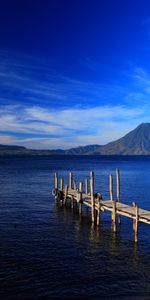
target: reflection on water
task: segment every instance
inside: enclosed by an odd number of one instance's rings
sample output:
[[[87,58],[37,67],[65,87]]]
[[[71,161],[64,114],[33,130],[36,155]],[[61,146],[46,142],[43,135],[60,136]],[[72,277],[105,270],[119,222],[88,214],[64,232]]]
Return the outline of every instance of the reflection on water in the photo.
[[[119,227],[116,235],[110,228],[105,228],[105,224],[98,227],[91,223],[91,217],[85,210],[82,217],[79,215],[78,210],[74,210],[64,207],[61,212],[61,217],[63,217],[63,222],[69,224],[72,228],[74,237],[76,241],[76,244],[82,246],[82,254],[84,251],[84,259],[82,256],[82,262],[88,266],[88,271],[86,270],[85,274],[89,279],[90,273],[95,278],[94,286],[98,284],[102,294],[105,295],[107,285],[107,292],[111,295],[119,295],[123,293],[128,296],[129,292],[131,296],[140,293],[139,297],[142,297],[141,288],[147,296],[150,290],[149,282],[150,284],[150,271],[149,266],[145,268],[145,264],[149,261],[150,255],[145,253],[144,258],[140,256],[140,252],[138,244],[123,239],[120,234],[121,229]],[[56,206],[56,211],[59,218],[60,208]]]

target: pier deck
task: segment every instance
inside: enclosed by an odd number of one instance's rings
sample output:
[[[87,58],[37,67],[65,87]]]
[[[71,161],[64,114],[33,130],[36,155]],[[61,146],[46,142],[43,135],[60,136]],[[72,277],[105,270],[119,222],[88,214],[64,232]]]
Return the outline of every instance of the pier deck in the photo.
[[[55,172],[55,186],[54,193],[56,201],[61,201],[65,207],[68,201],[69,201],[72,208],[74,207],[75,203],[79,208],[79,213],[82,214],[82,207],[83,205],[91,208],[92,221],[98,225],[100,224],[100,218],[101,212],[109,211],[111,213],[111,217],[113,226],[113,230],[115,233],[117,229],[116,225],[117,219],[120,225],[121,220],[121,216],[125,216],[125,217],[133,219],[133,223],[134,241],[137,242],[138,240],[138,226],[139,222],[144,222],[142,223],[150,224],[150,211],[139,208],[135,202],[132,203],[132,205],[128,205],[121,202],[120,195],[120,173],[118,168],[116,171],[116,193],[117,197],[114,200],[113,191],[113,179],[111,174],[109,177],[109,183],[110,199],[103,199],[101,193],[94,193],[94,174],[92,171],[90,174],[90,193],[88,187],[88,179],[85,180],[85,191],[83,191],[83,184],[81,181],[79,184],[79,189],[75,181],[73,183],[72,172],[69,173],[69,185],[65,185],[64,189],[64,182],[62,178],[60,181],[60,187],[58,187],[58,176]]]
[[[135,207],[124,204],[116,201],[116,214],[124,216],[131,218],[136,218]],[[150,211],[142,209],[139,208],[139,212],[138,216],[139,218],[139,222],[150,224]],[[112,212],[113,210],[113,201],[111,200],[100,200],[101,208],[102,211],[108,211]],[[79,198],[80,193],[77,191],[72,190],[74,189],[68,189],[68,192],[67,197],[71,199],[72,197],[78,202],[80,201]],[[82,195],[82,200],[83,204],[87,206],[92,207],[91,200],[91,196],[84,193]],[[98,201],[99,200],[95,199],[95,209],[98,210]],[[65,190],[63,190],[64,195],[65,194]]]

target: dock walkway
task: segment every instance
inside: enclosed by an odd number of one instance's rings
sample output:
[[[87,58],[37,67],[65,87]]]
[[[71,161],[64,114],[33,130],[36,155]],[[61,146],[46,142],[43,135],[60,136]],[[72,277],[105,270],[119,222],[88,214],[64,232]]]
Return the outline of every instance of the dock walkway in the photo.
[[[79,189],[75,181],[73,181],[72,172],[69,173],[69,184],[64,187],[64,183],[63,179],[60,179],[60,185],[58,188],[58,176],[55,172],[55,187],[53,191],[54,196],[57,201],[62,201],[63,205],[66,206],[67,202],[70,201],[71,207],[74,208],[75,203],[79,208],[79,213],[82,214],[82,206],[84,205],[91,208],[92,222],[100,226],[100,220],[101,212],[107,211],[111,212],[111,217],[113,226],[113,230],[115,233],[117,229],[116,225],[117,219],[120,225],[121,219],[121,215],[133,219],[133,223],[134,241],[137,242],[138,240],[138,226],[139,222],[150,224],[150,211],[139,208],[137,204],[134,201],[131,206],[123,203],[121,203],[120,194],[120,174],[119,169],[116,169],[116,193],[118,198],[114,199],[113,192],[113,178],[111,174],[109,177],[109,183],[110,199],[103,199],[101,193],[94,193],[94,173],[90,171],[90,193],[89,190],[88,183],[88,179],[85,180],[85,191],[83,191],[83,184],[81,181],[79,184]]]

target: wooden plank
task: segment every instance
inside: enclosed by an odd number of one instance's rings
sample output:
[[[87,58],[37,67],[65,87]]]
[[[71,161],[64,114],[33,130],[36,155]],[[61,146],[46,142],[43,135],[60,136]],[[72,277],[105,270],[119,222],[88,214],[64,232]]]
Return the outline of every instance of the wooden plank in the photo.
[[[91,202],[84,201],[84,204],[89,207],[92,207]]]
[[[119,169],[116,169],[116,199],[114,199],[113,190],[113,178],[111,174],[109,177],[109,187],[110,199],[102,200],[98,194],[98,193],[94,194],[94,174],[92,171],[90,174],[90,195],[88,192],[88,179],[85,180],[85,193],[83,190],[83,184],[81,181],[79,185],[79,191],[77,188],[76,181],[73,185],[72,172],[69,173],[69,188],[67,184],[64,190],[64,182],[62,177],[60,180],[60,188],[58,188],[58,175],[59,174],[55,173],[55,191],[53,191],[53,196],[54,194],[55,199],[62,199],[62,205],[67,203],[67,198],[71,199],[70,200],[72,210],[74,206],[74,201],[78,203],[79,209],[79,214],[82,214],[82,206],[84,205],[91,208],[92,222],[95,223],[95,218],[97,214],[97,225],[100,225],[101,210],[104,211],[108,211],[111,213],[112,219],[113,230],[115,233],[117,228],[116,223],[116,216],[118,219],[118,223],[120,223],[120,216],[124,216],[133,219],[133,224],[134,240],[137,244],[138,240],[138,232],[139,222],[144,222],[142,223],[150,224],[150,211],[139,208],[135,203],[131,206],[120,202],[120,174]],[[59,196],[60,193],[60,198]]]
[[[117,202],[116,203],[116,214],[119,215],[120,215],[134,219],[136,218],[135,211],[135,210],[133,207],[123,203]],[[149,211],[142,209],[139,208],[139,222],[150,224],[150,211]],[[108,211],[113,212],[113,207],[112,200],[101,200],[101,208]],[[84,193],[82,193],[82,198],[83,204],[84,204],[92,208],[92,205],[91,196],[88,195]],[[67,197],[71,198],[73,196],[78,202],[78,196],[79,192],[72,189],[68,189]],[[97,200],[94,199],[94,209],[98,210],[98,204]],[[94,221],[95,219],[95,214],[94,212],[93,219]],[[65,194],[65,191],[64,192]]]

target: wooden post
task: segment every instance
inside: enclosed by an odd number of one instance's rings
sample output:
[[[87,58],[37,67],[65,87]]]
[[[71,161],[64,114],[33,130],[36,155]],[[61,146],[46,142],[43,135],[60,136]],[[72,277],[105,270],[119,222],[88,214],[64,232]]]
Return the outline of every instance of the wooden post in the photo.
[[[116,170],[116,178],[117,192],[117,201],[120,202],[120,172],[118,168]]]
[[[90,176],[90,184],[91,194],[91,198],[92,212],[92,221],[94,224],[95,220],[95,206],[94,191],[94,173],[95,172],[91,171]]]
[[[79,184],[79,192],[81,192],[82,194],[83,190],[83,183],[81,181]]]
[[[110,200],[113,201],[113,178],[111,174],[110,174],[109,178],[110,188]]]
[[[64,200],[64,204],[66,207],[66,203],[68,191],[68,185],[66,185],[65,188],[65,193]]]
[[[135,205],[135,216],[134,231],[134,241],[137,242],[138,242],[138,229],[139,215],[139,209],[137,205]]]
[[[74,190],[77,190],[77,185],[75,179],[73,183],[74,183]]]
[[[55,189],[58,189],[58,175],[59,174],[55,173]]]
[[[72,172],[70,172],[69,175],[69,188],[72,189]]]
[[[86,177],[85,182],[85,193],[87,196],[88,192],[88,179]]]
[[[113,227],[113,231],[116,232],[116,201],[113,201],[113,208],[112,215]]]
[[[64,181],[62,177],[60,180],[60,190],[63,191],[63,189]]]
[[[97,201],[98,199],[98,205],[97,209],[98,207],[97,216],[97,225],[100,225],[100,213],[101,205],[100,201],[100,197],[99,195]]]
[[[120,172],[118,168],[116,170],[116,186],[117,192],[116,190],[117,194],[117,202],[120,202]],[[121,222],[120,215],[118,215],[118,224],[122,223]]]
[[[110,199],[113,203],[113,178],[111,174],[110,173],[109,180],[109,185],[110,195]],[[113,222],[113,210],[112,213],[111,218]]]
[[[82,192],[79,192],[79,214],[82,214]]]
[[[135,218],[133,218],[133,232],[135,232]],[[132,206],[135,208],[136,207],[136,203],[134,202],[132,202]]]
[[[82,214],[82,196],[83,188],[83,184],[81,181],[79,184],[79,213]]]

